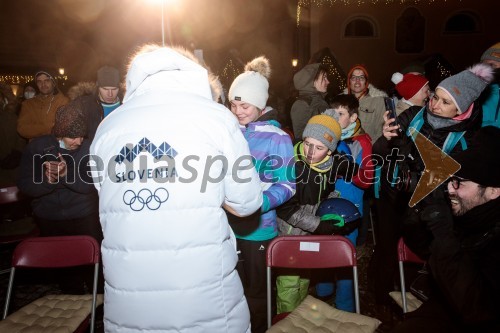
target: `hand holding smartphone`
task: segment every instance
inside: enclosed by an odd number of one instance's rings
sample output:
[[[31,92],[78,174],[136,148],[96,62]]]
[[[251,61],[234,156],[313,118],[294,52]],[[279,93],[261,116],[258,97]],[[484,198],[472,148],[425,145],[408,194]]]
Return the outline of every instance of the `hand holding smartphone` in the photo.
[[[394,99],[389,97],[384,97],[385,106],[387,111],[389,111],[388,118],[393,119],[394,119],[394,122],[389,125],[394,126],[398,125],[397,119],[396,108],[396,104]]]
[[[387,110],[384,116],[384,120],[385,120],[383,128],[383,133],[384,137],[388,140],[395,136],[398,136],[401,131],[398,121],[396,111],[396,98],[384,97],[384,101],[386,109]]]

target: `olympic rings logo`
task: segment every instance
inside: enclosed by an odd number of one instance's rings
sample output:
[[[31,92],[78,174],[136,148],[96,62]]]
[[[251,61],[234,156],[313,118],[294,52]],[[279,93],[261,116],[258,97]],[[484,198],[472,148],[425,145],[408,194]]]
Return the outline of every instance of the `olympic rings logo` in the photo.
[[[169,192],[165,188],[161,187],[152,192],[148,189],[144,189],[140,190],[137,194],[132,190],[128,190],[124,193],[123,198],[124,203],[130,207],[134,211],[141,211],[146,207],[151,210],[156,210],[160,208],[161,204],[167,201],[169,197]]]

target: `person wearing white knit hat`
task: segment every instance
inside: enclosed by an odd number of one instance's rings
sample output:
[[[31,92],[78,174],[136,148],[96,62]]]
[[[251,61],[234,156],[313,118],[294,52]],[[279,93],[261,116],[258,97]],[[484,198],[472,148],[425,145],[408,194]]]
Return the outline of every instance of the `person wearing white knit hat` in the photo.
[[[252,333],[265,332],[267,328],[266,315],[266,249],[270,241],[278,235],[277,220],[275,208],[290,199],[295,194],[294,155],[293,147],[290,136],[280,129],[280,124],[276,121],[277,112],[270,107],[266,107],[271,69],[268,59],[262,56],[254,59],[245,65],[245,72],[236,77],[229,90],[229,98],[231,111],[237,118],[244,136],[247,140],[254,163],[262,183],[263,193],[263,203],[260,213],[255,218],[255,223],[247,223],[227,214],[236,236],[240,259],[240,263],[237,268],[243,284],[245,295],[249,304]],[[247,230],[241,230],[241,225],[245,225]],[[250,231],[248,226],[255,226]]]

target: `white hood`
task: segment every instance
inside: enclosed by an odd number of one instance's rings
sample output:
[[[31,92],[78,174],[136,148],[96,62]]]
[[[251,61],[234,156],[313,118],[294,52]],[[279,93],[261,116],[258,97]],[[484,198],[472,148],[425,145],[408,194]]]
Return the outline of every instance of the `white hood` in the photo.
[[[166,90],[193,93],[207,98],[212,99],[207,70],[172,49],[162,48],[157,50],[139,55],[133,61],[126,78],[126,83],[127,89],[124,99],[124,103],[135,96],[140,95],[147,91],[156,90]]]

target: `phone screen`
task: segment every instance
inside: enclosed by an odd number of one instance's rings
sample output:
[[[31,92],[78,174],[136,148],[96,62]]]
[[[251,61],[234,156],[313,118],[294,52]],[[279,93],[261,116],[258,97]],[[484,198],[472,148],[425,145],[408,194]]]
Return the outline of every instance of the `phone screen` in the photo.
[[[388,117],[395,120],[391,125],[393,125],[391,126],[397,125],[397,116],[395,108],[395,103],[394,99],[389,97],[385,97],[384,99],[386,110],[389,111]]]

